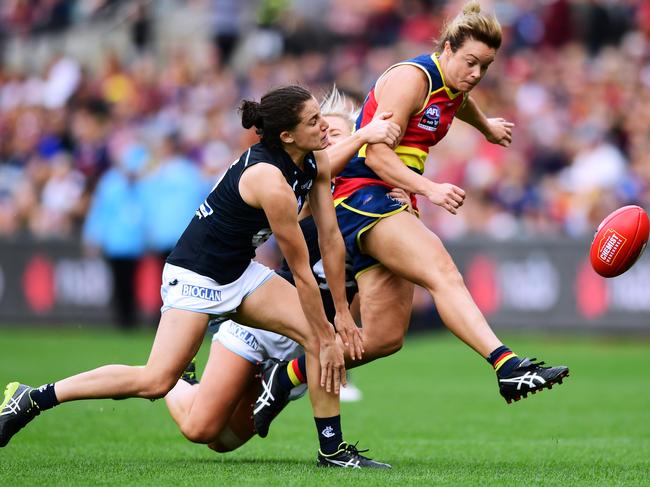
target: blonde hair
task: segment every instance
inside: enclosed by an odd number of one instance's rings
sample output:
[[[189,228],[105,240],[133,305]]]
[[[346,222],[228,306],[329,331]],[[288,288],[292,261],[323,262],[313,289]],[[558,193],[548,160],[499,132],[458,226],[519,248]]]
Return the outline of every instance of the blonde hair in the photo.
[[[344,120],[350,125],[350,130],[354,127],[359,111],[349,99],[339,91],[335,85],[334,85],[328,95],[321,101],[320,106],[322,117],[333,116],[339,117]]]
[[[502,32],[500,24],[494,15],[488,14],[482,14],[479,2],[475,0],[471,0],[464,5],[462,11],[453,19],[445,24],[439,40],[439,46],[440,50],[444,49],[444,45],[448,41],[453,52],[456,52],[465,42],[469,38],[479,41],[494,49],[499,49],[502,39]]]

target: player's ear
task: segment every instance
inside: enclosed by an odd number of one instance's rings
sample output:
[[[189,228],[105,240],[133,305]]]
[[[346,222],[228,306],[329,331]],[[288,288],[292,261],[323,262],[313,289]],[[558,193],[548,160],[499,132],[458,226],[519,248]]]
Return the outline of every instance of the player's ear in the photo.
[[[281,132],[279,137],[282,142],[286,144],[290,144],[295,142],[295,139],[292,133],[288,131],[285,131]]]

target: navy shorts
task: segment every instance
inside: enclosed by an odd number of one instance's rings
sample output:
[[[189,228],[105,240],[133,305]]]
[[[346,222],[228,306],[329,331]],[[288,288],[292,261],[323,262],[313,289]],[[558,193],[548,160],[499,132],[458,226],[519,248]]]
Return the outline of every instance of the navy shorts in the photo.
[[[332,297],[325,276],[318,241],[318,234],[316,225],[311,215],[300,221],[300,226],[304,236],[308,249],[311,269],[319,286],[324,309],[329,322],[334,324],[334,319],[336,312]],[[351,304],[354,297],[358,291],[354,278],[346,260],[346,271],[345,275],[346,295],[349,304]],[[287,262],[283,258],[281,267],[276,273],[295,286],[295,284],[292,273],[288,266]]]
[[[382,219],[393,215],[409,207],[389,196],[391,189],[383,186],[367,186],[358,190],[337,204],[336,209],[338,224],[344,240],[347,254],[352,263],[352,270],[356,279],[360,274],[380,264],[378,261],[363,252],[361,241],[362,234],[370,229]]]

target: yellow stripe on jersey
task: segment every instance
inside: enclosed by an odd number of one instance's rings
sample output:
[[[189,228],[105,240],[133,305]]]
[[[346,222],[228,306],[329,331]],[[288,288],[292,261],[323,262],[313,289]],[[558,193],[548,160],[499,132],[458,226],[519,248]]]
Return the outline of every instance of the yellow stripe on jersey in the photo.
[[[401,145],[394,149],[394,150],[407,167],[415,169],[419,174],[423,174],[426,159],[429,153],[418,148]],[[366,153],[367,143],[358,152],[359,157],[366,158]]]
[[[358,154],[358,156],[361,157],[366,158],[366,154],[367,144],[365,144],[359,149]]]
[[[400,145],[395,149],[395,153],[397,154],[407,167],[415,169],[421,176],[424,172],[425,162],[429,153],[418,148]]]

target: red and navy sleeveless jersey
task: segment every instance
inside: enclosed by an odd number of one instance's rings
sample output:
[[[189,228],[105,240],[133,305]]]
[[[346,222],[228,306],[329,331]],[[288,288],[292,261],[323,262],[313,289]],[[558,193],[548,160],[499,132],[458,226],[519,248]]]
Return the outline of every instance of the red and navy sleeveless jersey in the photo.
[[[271,149],[259,143],[249,148],[242,156],[231,165],[196,212],[176,246],[167,258],[167,262],[211,278],[220,284],[229,284],[241,276],[255,255],[255,249],[267,240],[271,234],[270,224],[263,210],[249,206],[242,198],[239,191],[239,183],[241,176],[246,169],[258,163],[267,163],[279,168],[288,184],[292,189],[297,201],[297,213],[299,213],[318,173],[314,154],[310,152],[305,158],[302,170],[294,163],[289,155],[282,149]]]
[[[405,65],[412,65],[424,71],[429,81],[429,95],[418,112],[411,116],[401,141],[395,152],[406,166],[422,175],[429,148],[438,143],[447,134],[456,113],[466,99],[462,92],[454,92],[446,84],[436,55],[425,54],[391,66],[384,74],[394,67]],[[334,201],[339,202],[360,188],[369,185],[380,185],[392,187],[383,181],[366,163],[366,146],[363,146],[335,180]],[[375,86],[364,101],[359,117],[356,122],[356,130],[366,125],[374,118],[378,103],[375,97]]]

